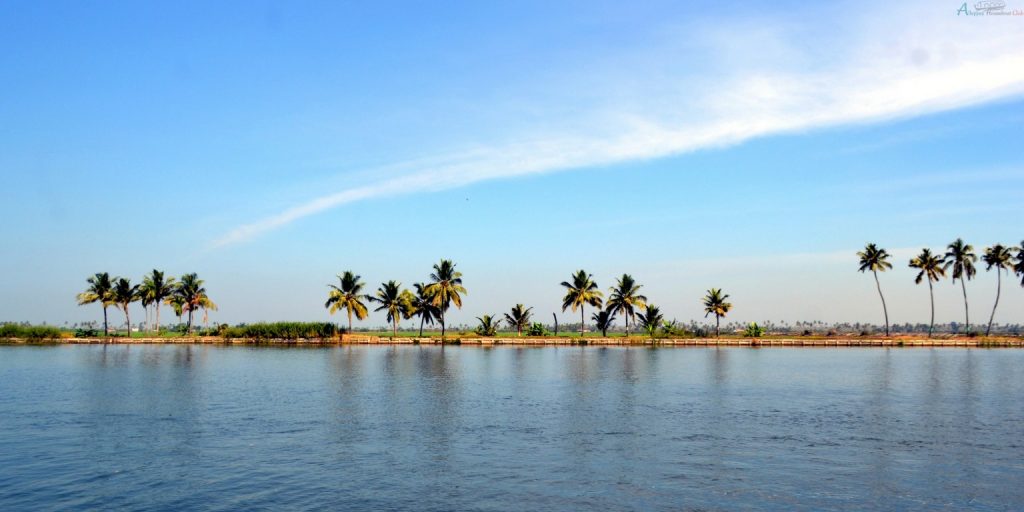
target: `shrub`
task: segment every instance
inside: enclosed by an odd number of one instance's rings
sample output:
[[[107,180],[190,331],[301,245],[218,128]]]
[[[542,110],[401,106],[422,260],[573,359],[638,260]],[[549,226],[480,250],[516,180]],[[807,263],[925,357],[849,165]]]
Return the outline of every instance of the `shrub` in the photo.
[[[244,324],[229,328],[225,325],[218,326],[217,332],[224,338],[283,339],[314,338],[332,338],[345,332],[332,323],[316,322],[276,322],[268,323]]]
[[[78,328],[74,333],[74,338],[79,338],[98,337],[100,332],[97,329],[90,327],[84,328]]]
[[[0,338],[18,338],[30,340],[40,340],[59,339],[61,336],[61,332],[58,328],[51,326],[36,326],[7,323],[0,326]]]
[[[530,325],[527,331],[527,336],[547,336],[551,334],[547,331],[542,323],[537,322]]]
[[[744,337],[758,338],[764,336],[765,330],[755,322],[751,322],[746,328],[743,334]]]

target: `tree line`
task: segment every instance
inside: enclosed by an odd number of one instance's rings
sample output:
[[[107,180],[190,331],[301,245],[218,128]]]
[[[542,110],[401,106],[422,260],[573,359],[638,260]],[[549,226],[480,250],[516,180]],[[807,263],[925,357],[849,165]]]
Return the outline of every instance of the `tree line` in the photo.
[[[927,280],[929,288],[931,314],[928,335],[931,338],[934,328],[934,283],[946,277],[948,272],[954,285],[960,281],[965,311],[965,332],[970,335],[969,309],[966,282],[973,279],[978,271],[974,264],[979,260],[971,244],[967,244],[960,237],[946,246],[946,252],[942,255],[932,252],[930,248],[923,248],[918,255],[910,259],[908,266],[918,271],[914,281],[918,285]],[[997,278],[997,292],[985,335],[990,335],[995,313],[1001,294],[1001,277],[1003,273],[1012,271],[1021,278],[1021,286],[1024,287],[1024,240],[1019,247],[996,244],[985,249],[981,259],[988,271],[995,270]],[[892,269],[892,265],[889,261],[891,254],[874,243],[868,243],[863,251],[859,251],[860,272],[872,271],[883,307],[886,335],[889,336],[889,322],[887,308],[877,273]]]
[[[165,273],[155,269],[144,277],[141,284],[132,285],[130,279],[122,277],[112,277],[106,272],[97,273],[87,279],[88,287],[76,296],[79,306],[98,303],[102,306],[104,335],[109,335],[107,307],[114,306],[125,314],[128,331],[128,337],[132,336],[129,306],[135,302],[140,302],[149,321],[149,307],[153,306],[155,310],[155,322],[156,332],[160,331],[160,305],[164,304],[172,307],[180,322],[182,316],[187,313],[187,333],[192,332],[194,310],[202,309],[205,323],[208,310],[217,310],[216,304],[210,299],[204,286],[204,282],[196,273],[184,274],[178,281],[173,277],[165,277]]]

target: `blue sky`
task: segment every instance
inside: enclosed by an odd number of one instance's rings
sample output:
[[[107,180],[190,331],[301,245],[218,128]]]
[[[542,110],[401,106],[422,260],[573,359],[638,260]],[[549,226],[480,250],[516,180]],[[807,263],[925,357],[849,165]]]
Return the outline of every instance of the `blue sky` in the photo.
[[[101,270],[138,279],[153,267],[178,275],[198,271],[221,309],[213,319],[225,322],[329,318],[322,305],[335,274],[352,268],[374,288],[383,280],[421,281],[440,257],[453,258],[464,272],[470,294],[456,323],[526,302],[547,320],[560,303],[559,283],[580,267],[589,270],[604,289],[623,271],[636,275],[650,298],[678,320],[700,319],[699,298],[712,285],[732,294],[735,320],[881,321],[872,280],[856,272],[856,250],[872,240],[896,253],[895,270],[883,276],[893,321],[927,321],[927,290],[914,284],[904,261],[923,245],[938,249],[959,235],[980,250],[993,243],[1018,244],[1023,237],[1024,158],[1019,148],[1024,118],[1024,16],[958,18],[954,2],[733,3],[708,9],[706,4],[593,2],[470,2],[443,6],[405,3],[59,3],[15,1],[0,8],[0,173],[4,240],[0,319],[58,322],[97,319],[98,308],[78,308],[73,300],[88,275]],[[1007,280],[997,322],[1023,322],[1024,294],[1018,280]],[[994,274],[982,272],[969,288],[975,318],[981,320],[994,297]],[[947,282],[937,293],[938,321],[960,319],[960,296]]]

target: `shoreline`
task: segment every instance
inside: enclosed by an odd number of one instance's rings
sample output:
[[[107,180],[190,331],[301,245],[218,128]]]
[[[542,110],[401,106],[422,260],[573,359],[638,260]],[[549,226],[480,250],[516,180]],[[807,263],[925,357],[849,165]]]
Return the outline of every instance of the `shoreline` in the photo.
[[[365,335],[344,335],[338,338],[314,338],[272,339],[205,337],[174,337],[124,338],[117,337],[73,338],[38,340],[12,338],[0,339],[0,345],[53,345],[108,344],[143,345],[166,344],[195,345],[276,345],[284,346],[373,345],[424,345],[491,346],[505,345],[518,346],[669,346],[673,347],[716,346],[775,347],[898,347],[908,348],[919,347],[975,347],[988,348],[1001,347],[1024,348],[1024,338],[960,338],[946,339],[877,337],[873,338],[804,338],[797,337],[775,338],[675,338],[655,339],[636,337],[629,338],[507,337],[465,337],[444,339],[432,337],[385,337]]]

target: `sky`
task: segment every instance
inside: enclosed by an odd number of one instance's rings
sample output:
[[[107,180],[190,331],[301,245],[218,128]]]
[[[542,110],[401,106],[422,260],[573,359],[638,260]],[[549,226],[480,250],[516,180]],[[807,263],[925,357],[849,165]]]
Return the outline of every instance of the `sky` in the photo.
[[[100,307],[75,305],[87,277],[102,270],[137,282],[154,267],[175,275],[197,271],[219,309],[212,322],[333,319],[323,307],[329,285],[345,269],[361,275],[371,293],[382,281],[424,282],[438,259],[454,259],[469,291],[463,309],[449,314],[454,324],[525,303],[546,322],[555,311],[563,323],[579,317],[561,312],[562,282],[581,267],[606,291],[623,272],[632,274],[669,319],[703,321],[700,298],[709,287],[723,288],[733,303],[732,321],[882,322],[874,279],[858,272],[856,252],[872,241],[894,253],[894,269],[880,276],[893,323],[928,321],[928,293],[905,263],[924,246],[937,251],[961,236],[980,253],[994,242],[1018,246],[1024,238],[1024,14],[1024,0],[1007,0],[1006,16],[965,16],[959,2],[739,2],[718,4],[671,2],[103,2],[42,2],[14,0],[0,3],[0,183],[2,190],[0,320],[60,323],[101,319]],[[995,296],[996,274],[982,269],[968,287],[973,321],[986,320]],[[1024,323],[1024,289],[1013,275],[1005,276],[996,322]],[[947,281],[936,287],[937,322],[958,321],[964,313],[961,292]],[[362,325],[383,325],[377,312]]]

